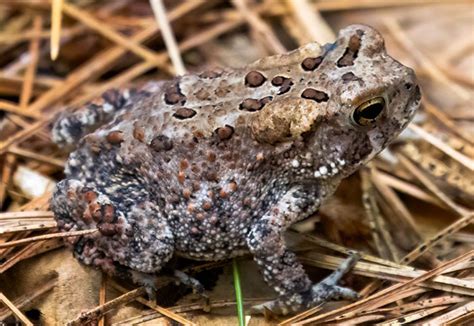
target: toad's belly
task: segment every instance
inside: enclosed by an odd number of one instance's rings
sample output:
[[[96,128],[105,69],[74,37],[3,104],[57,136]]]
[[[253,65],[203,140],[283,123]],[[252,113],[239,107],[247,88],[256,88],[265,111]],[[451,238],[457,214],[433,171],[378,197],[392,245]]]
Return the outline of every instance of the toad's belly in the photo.
[[[222,260],[242,255],[248,252],[246,238],[253,220],[249,219],[238,223],[234,223],[230,220],[213,223],[203,223],[202,227],[196,226],[189,227],[185,224],[179,225],[169,222],[175,236],[175,253],[179,256],[196,260],[202,260],[209,261]]]

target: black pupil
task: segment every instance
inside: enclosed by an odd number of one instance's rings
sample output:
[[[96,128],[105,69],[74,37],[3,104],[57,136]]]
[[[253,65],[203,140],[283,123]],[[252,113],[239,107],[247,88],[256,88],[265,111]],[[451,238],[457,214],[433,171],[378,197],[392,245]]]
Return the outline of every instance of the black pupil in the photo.
[[[370,105],[362,110],[361,109],[360,116],[363,117],[363,118],[371,120],[376,118],[382,111],[384,106],[383,103],[375,103],[371,105]]]

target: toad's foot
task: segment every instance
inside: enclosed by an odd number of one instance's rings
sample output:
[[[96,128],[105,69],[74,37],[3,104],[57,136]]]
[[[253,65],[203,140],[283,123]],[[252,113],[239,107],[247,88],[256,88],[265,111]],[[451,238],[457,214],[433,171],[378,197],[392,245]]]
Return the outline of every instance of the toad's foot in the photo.
[[[335,271],[319,283],[312,286],[309,290],[299,293],[282,296],[275,300],[269,301],[252,307],[252,313],[262,313],[266,310],[270,310],[274,314],[284,315],[313,307],[317,305],[333,299],[339,299],[354,300],[358,298],[359,294],[351,289],[338,286],[337,284],[344,275],[352,269],[360,257],[358,253],[353,253],[350,257],[343,262]]]
[[[193,293],[196,293],[205,298],[208,299],[208,297],[205,293],[205,289],[203,285],[196,279],[183,272],[179,270],[174,270],[173,274],[177,281],[180,283],[189,287],[193,290]]]

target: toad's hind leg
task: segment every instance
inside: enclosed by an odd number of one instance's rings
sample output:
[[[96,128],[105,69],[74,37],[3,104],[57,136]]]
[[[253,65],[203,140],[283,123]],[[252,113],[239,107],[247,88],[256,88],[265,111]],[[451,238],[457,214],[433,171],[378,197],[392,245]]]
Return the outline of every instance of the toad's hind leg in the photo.
[[[74,248],[74,255],[80,260],[86,264],[99,267],[109,274],[121,276],[124,269],[117,269],[118,265],[143,273],[157,273],[172,256],[174,251],[174,240],[170,228],[156,206],[148,201],[133,202],[128,198],[120,202],[115,202],[108,196],[93,186],[85,185],[80,181],[72,179],[67,179],[58,183],[51,202],[51,207],[61,231],[92,229],[97,229],[99,232],[66,239]]]

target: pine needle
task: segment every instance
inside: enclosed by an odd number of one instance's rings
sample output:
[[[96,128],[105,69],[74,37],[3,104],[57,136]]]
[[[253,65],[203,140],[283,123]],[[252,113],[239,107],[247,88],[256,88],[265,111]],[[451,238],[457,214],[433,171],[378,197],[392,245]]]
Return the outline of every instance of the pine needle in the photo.
[[[50,54],[53,61],[58,57],[59,52],[60,36],[61,28],[62,14],[63,0],[52,0],[51,23],[51,37]]]

